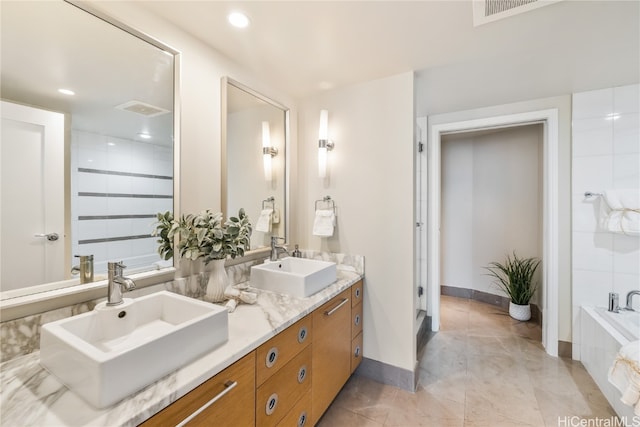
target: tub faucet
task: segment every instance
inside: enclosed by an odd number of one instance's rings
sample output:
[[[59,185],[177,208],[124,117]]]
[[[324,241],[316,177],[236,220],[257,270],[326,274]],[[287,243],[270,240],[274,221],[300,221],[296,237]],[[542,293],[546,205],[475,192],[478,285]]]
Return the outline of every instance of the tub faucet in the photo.
[[[122,295],[123,291],[129,291],[135,289],[136,286],[134,281],[129,278],[123,276],[123,271],[126,266],[121,262],[108,262],[108,287],[107,306],[115,306],[123,303]]]
[[[625,310],[631,311],[635,311],[632,307],[632,297],[635,295],[640,295],[640,290],[633,290],[629,292],[628,291],[626,298],[626,305]]]
[[[277,261],[278,259],[278,251],[282,251],[289,255],[288,251],[287,250],[284,246],[277,246],[276,244],[279,239],[284,241],[285,239],[281,237],[275,236],[271,236],[271,244],[270,261]]]

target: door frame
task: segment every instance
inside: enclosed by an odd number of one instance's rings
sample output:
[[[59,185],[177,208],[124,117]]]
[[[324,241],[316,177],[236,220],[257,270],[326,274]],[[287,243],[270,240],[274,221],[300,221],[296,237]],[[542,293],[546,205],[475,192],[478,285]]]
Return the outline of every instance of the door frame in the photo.
[[[427,270],[429,299],[428,304],[428,311],[432,319],[432,331],[438,331],[440,327],[440,270],[441,266],[440,241],[441,177],[441,135],[479,130],[495,129],[543,123],[543,236],[542,275],[542,343],[549,355],[558,356],[558,301],[559,279],[558,257],[559,243],[558,227],[559,221],[558,192],[558,147],[559,143],[558,108],[533,111],[476,119],[428,125],[428,155],[427,180],[428,196],[427,219]]]

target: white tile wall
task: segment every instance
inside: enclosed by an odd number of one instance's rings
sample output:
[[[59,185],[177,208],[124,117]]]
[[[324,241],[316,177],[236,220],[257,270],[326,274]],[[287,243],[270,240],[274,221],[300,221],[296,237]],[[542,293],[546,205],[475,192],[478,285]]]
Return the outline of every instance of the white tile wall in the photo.
[[[94,254],[94,272],[101,273],[106,271],[107,261],[123,260],[130,270],[148,266],[158,260],[156,237],[79,245],[80,240],[107,238],[151,234],[155,218],[134,218],[99,220],[78,220],[78,216],[135,215],[151,215],[173,209],[173,199],[118,197],[77,197],[80,192],[167,195],[173,195],[173,180],[142,177],[78,172],[78,168],[84,168],[131,173],[164,176],[173,176],[173,150],[169,147],[94,134],[77,130],[72,132],[71,152],[72,178],[71,186],[72,198],[71,202],[72,214],[72,254]]]
[[[572,220],[573,233],[572,252],[573,271],[572,304],[574,312],[573,337],[573,357],[580,360],[580,307],[586,305],[607,307],[608,292],[619,292],[621,305],[628,291],[640,288],[640,238],[603,232],[597,228],[597,216],[602,198],[585,199],[584,191],[602,192],[608,189],[632,188],[640,190],[640,84],[618,87],[573,94],[572,133],[572,187],[573,191]],[[640,309],[640,300],[633,304]]]

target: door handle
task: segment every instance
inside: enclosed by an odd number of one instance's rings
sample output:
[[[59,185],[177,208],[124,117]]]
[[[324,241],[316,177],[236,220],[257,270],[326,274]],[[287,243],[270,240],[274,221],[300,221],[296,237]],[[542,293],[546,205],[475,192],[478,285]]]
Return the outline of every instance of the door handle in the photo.
[[[41,234],[35,234],[34,237],[41,237],[45,238],[49,241],[56,241],[59,239],[59,235],[58,234],[54,232],[55,233]]]

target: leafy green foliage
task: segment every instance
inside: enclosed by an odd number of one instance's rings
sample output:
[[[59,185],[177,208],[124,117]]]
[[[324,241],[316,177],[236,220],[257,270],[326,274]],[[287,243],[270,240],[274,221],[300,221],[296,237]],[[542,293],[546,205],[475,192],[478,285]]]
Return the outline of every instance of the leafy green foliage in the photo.
[[[156,241],[159,245],[158,252],[163,260],[170,260],[173,256],[173,243],[175,234],[178,228],[178,224],[174,220],[172,212],[168,211],[164,213],[157,213],[157,221],[155,230],[152,233],[153,236],[157,236],[160,238]]]
[[[245,251],[249,249],[252,226],[243,208],[239,210],[238,218],[232,217],[223,223],[223,217],[220,212],[214,213],[209,210],[204,210],[199,215],[190,214],[182,216],[177,229],[180,233],[181,238],[178,244],[178,251],[182,257],[192,260],[203,258],[206,263],[214,259],[223,259],[229,257],[243,256]]]
[[[505,264],[494,262],[490,263],[485,269],[489,271],[488,275],[492,276],[496,279],[495,283],[508,295],[514,304],[523,305],[528,305],[537,288],[537,283],[533,283],[533,277],[536,270],[540,263],[540,260],[533,258],[518,258],[514,250],[513,257],[507,256]]]

